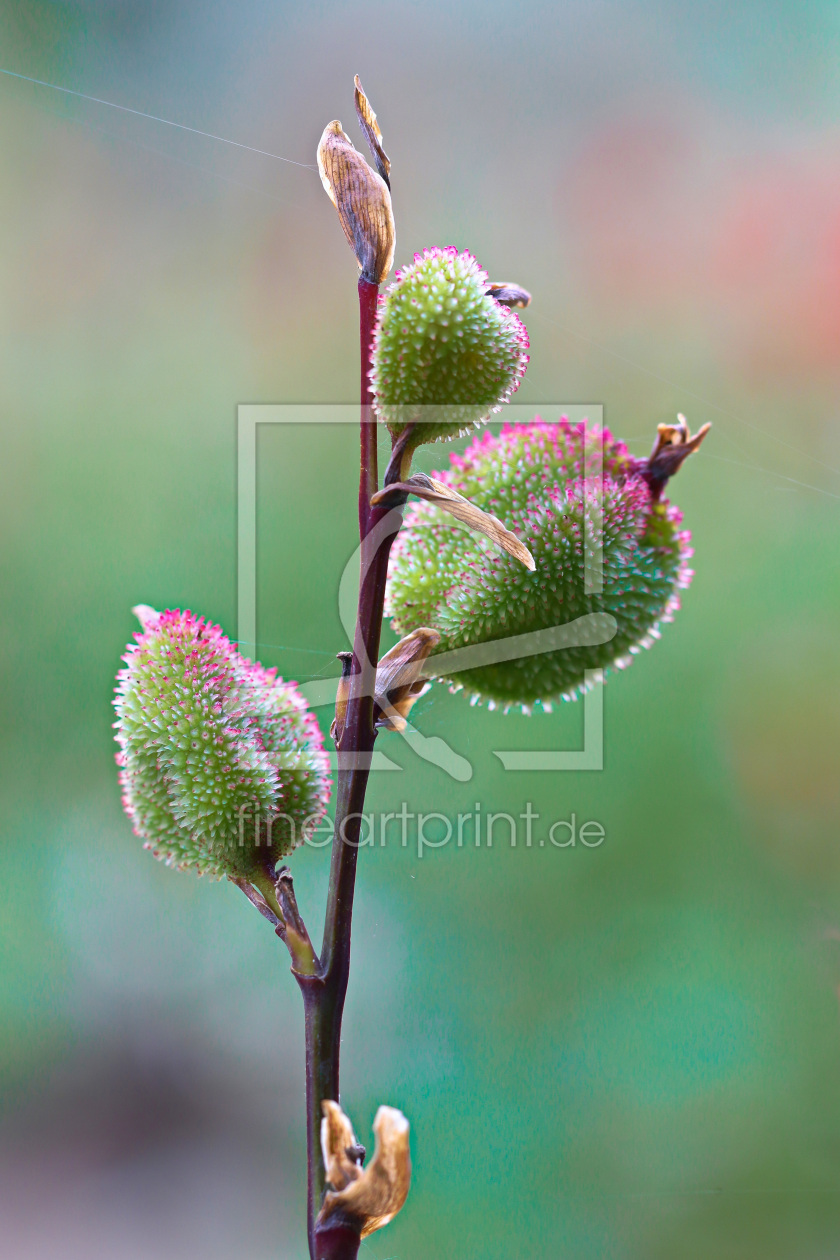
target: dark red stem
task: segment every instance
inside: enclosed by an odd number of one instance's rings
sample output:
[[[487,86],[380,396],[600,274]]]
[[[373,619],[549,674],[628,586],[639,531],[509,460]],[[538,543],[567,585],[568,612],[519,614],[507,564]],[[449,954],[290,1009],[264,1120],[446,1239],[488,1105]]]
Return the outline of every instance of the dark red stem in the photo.
[[[377,436],[376,419],[372,409],[373,397],[370,380],[373,339],[378,304],[378,287],[360,277],[358,284],[360,324],[360,395],[361,411],[359,513],[360,537],[363,541],[368,531],[368,520],[371,510],[370,499],[378,488],[377,457]]]
[[[378,287],[360,278],[359,283],[361,368],[361,448],[359,498],[361,575],[349,702],[338,749],[338,771],[335,826],[323,943],[317,974],[297,977],[302,991],[305,1011],[308,1166],[308,1235],[311,1260],[355,1260],[359,1241],[352,1229],[315,1228],[325,1187],[320,1141],[323,1100],[339,1100],[339,1069],[341,1026],[349,974],[353,899],[362,814],[376,732],[374,726],[374,692],[390,546],[400,525],[400,513],[388,508],[370,508],[370,498],[378,488],[377,431],[369,380]]]
[[[337,1227],[331,1227],[317,1233],[314,1260],[356,1260],[360,1243],[359,1233],[351,1226],[345,1224]]]

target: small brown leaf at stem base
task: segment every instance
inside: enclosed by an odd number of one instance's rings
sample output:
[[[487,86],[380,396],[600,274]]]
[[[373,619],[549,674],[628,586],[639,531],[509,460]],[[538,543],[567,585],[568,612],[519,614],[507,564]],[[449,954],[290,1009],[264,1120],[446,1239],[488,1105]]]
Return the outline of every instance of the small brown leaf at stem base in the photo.
[[[321,1145],[326,1179],[335,1191],[341,1191],[359,1176],[359,1164],[355,1154],[359,1146],[349,1119],[338,1104],[332,1101],[324,1101],[322,1105],[323,1117],[321,1125]]]
[[[508,282],[489,282],[485,289],[486,294],[494,299],[500,304],[512,308],[523,309],[528,307],[532,299],[529,291],[518,285]]]
[[[395,229],[389,188],[380,175],[375,173],[344,132],[340,121],[334,119],[324,130],[317,150],[317,162],[322,183],[336,209],[347,240],[355,254],[364,279],[375,285],[381,284],[392,267],[395,245]]]
[[[441,635],[435,630],[421,626],[403,638],[379,660],[376,677],[376,699],[377,711],[375,721],[377,728],[398,732],[405,730],[409,713],[413,705],[429,688],[430,684],[427,679],[420,676],[424,664],[433,648],[439,644]]]
[[[390,484],[371,497],[371,505],[390,505],[390,499],[400,495],[412,494],[445,510],[473,530],[486,536],[493,544],[513,557],[531,571],[536,569],[535,561],[529,550],[497,517],[485,512],[449,486],[422,473],[417,473],[402,482]]]
[[[367,1167],[363,1167],[348,1154],[357,1146],[350,1121],[336,1102],[327,1100],[322,1103],[324,1117],[321,1130],[322,1149],[327,1180],[334,1188],[327,1191],[316,1224],[316,1234],[340,1223],[352,1226],[362,1239],[390,1222],[405,1203],[410,1185],[411,1168],[409,1145],[409,1123],[398,1109],[382,1106],[378,1109],[373,1125],[376,1141],[373,1157]]]
[[[390,189],[390,173],[391,163],[382,146],[382,133],[375,114],[364,91],[358,75],[354,78],[355,92],[355,105],[360,125],[368,144],[378,173]]]
[[[679,469],[687,457],[697,450],[711,427],[710,423],[704,424],[696,434],[691,435],[685,417],[679,413],[676,424],[659,424],[656,440],[650,457],[641,464],[641,474],[648,483],[655,499],[660,497],[666,483]]]

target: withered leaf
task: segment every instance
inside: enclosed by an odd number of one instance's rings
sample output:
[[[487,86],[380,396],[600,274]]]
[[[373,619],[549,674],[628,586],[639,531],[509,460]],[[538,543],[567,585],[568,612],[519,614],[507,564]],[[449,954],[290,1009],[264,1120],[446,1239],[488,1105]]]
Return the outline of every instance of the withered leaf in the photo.
[[[360,1149],[350,1121],[339,1105],[332,1101],[324,1101],[322,1105],[323,1117],[321,1125],[321,1145],[326,1179],[335,1191],[341,1191],[359,1176],[360,1170],[355,1154]]]
[[[322,1105],[324,1113],[321,1132],[323,1153],[327,1179],[336,1188],[327,1192],[316,1225],[316,1230],[337,1215],[352,1222],[362,1238],[385,1226],[404,1205],[409,1190],[411,1171],[408,1121],[398,1109],[384,1106],[379,1107],[373,1125],[376,1141],[374,1153],[369,1164],[362,1169],[346,1152],[356,1146],[351,1124],[337,1103],[325,1100]]]
[[[696,434],[691,435],[685,417],[679,413],[676,424],[662,424],[658,426],[656,440],[650,457],[642,463],[641,470],[642,475],[649,485],[655,498],[659,498],[666,483],[679,469],[687,457],[698,449],[711,427],[710,423],[704,424]]]
[[[531,303],[531,293],[519,285],[508,282],[489,282],[485,288],[485,293],[493,298],[502,305],[512,308],[524,309]]]
[[[389,502],[389,497],[401,494],[412,494],[445,510],[473,530],[486,536],[495,546],[509,554],[532,572],[536,567],[534,559],[528,548],[495,516],[485,512],[451,487],[423,473],[416,473],[403,481],[389,485],[372,496],[371,505],[378,505]]]
[[[355,104],[359,122],[368,144],[378,173],[390,189],[390,160],[382,147],[382,133],[377,121],[377,117],[371,106],[362,86],[358,74],[354,78],[355,88]]]
[[[380,659],[376,675],[376,703],[379,710],[376,723],[379,728],[399,732],[405,729],[408,715],[413,705],[428,689],[430,685],[427,679],[421,676],[424,665],[430,653],[440,642],[440,634],[434,629],[419,627],[403,638]]]
[[[381,658],[377,666],[375,686],[375,724],[380,729],[399,732],[405,730],[408,715],[414,703],[428,690],[430,682],[420,674],[429,654],[440,641],[440,635],[436,630],[420,627],[406,636]],[[338,683],[335,714],[330,733],[337,747],[340,743],[345,724],[351,684],[352,652],[338,653],[343,671]]]
[[[336,654],[342,666],[342,673],[337,686],[335,715],[330,730],[331,737],[337,745],[339,745],[345,722],[347,709],[350,696],[350,679],[353,657],[353,653],[349,651],[344,651]]]
[[[334,120],[324,130],[317,151],[318,168],[323,186],[337,210],[344,233],[355,254],[364,279],[378,285],[385,279],[393,263],[395,244],[395,229],[389,188],[383,178],[372,169],[344,132],[340,121]]]

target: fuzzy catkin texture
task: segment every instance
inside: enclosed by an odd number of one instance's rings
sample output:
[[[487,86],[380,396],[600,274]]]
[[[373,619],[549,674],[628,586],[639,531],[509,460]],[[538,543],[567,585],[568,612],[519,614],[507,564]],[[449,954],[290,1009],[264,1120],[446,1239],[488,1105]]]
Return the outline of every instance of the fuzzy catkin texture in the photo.
[[[395,437],[410,423],[417,422],[415,444],[455,437],[482,423],[512,396],[525,372],[529,357],[527,331],[518,316],[485,293],[488,276],[469,252],[459,253],[455,247],[433,248],[414,255],[414,263],[396,272],[396,279],[380,300],[377,326],[375,331],[371,380],[376,411]]]
[[[166,863],[213,875],[249,879],[268,870],[304,839],[303,826],[313,827],[323,818],[329,796],[328,762],[318,724],[293,684],[241,656],[219,629],[190,612],[167,611],[146,622],[125,655],[126,668],[119,672],[116,700],[120,774],[124,806],[145,846]]]
[[[609,614],[617,624],[615,636],[607,643],[537,653],[452,674],[448,680],[455,690],[465,688],[475,699],[505,706],[574,698],[585,683],[585,671],[627,666],[634,654],[658,637],[658,623],[671,620],[679,604],[679,590],[691,582],[689,534],[679,529],[682,514],[666,501],[654,502],[636,460],[606,431],[568,423],[546,424],[538,418],[531,424],[506,426],[498,438],[488,433],[475,441],[462,458],[452,454],[450,470],[435,475],[502,520],[531,549],[537,566],[534,573],[457,525],[426,502],[412,506],[394,547],[390,563],[387,608],[400,635],[424,624],[442,633],[438,653],[563,625],[591,613]],[[586,591],[584,545],[590,546],[590,562],[602,561],[602,588],[596,593]]]

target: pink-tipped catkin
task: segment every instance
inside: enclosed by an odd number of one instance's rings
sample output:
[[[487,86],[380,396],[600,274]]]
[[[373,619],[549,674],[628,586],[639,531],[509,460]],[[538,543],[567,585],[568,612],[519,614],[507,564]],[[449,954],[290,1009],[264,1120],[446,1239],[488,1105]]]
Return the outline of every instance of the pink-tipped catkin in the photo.
[[[123,658],[127,666],[118,674],[116,699],[118,755],[124,807],[146,847],[169,864],[219,876],[249,879],[271,868],[305,838],[324,816],[330,788],[328,762],[318,724],[294,685],[241,655],[220,629],[188,611],[172,610],[159,614],[144,606],[136,610],[143,626]]]
[[[679,591],[691,582],[689,534],[680,528],[681,513],[664,499],[656,499],[643,475],[647,462],[634,459],[610,433],[584,424],[544,423],[538,418],[531,424],[506,426],[498,437],[487,432],[476,439],[463,456],[452,455],[448,471],[434,475],[502,521],[533,553],[535,572],[465,531],[428,503],[413,504],[391,555],[387,608],[400,635],[424,625],[442,634],[436,654],[560,627],[584,617],[598,616],[587,625],[605,627],[606,641],[549,650],[533,650],[521,657],[448,673],[450,684],[492,704],[530,706],[576,695],[586,681],[586,672],[626,666],[641,648],[649,646],[679,606]]]

